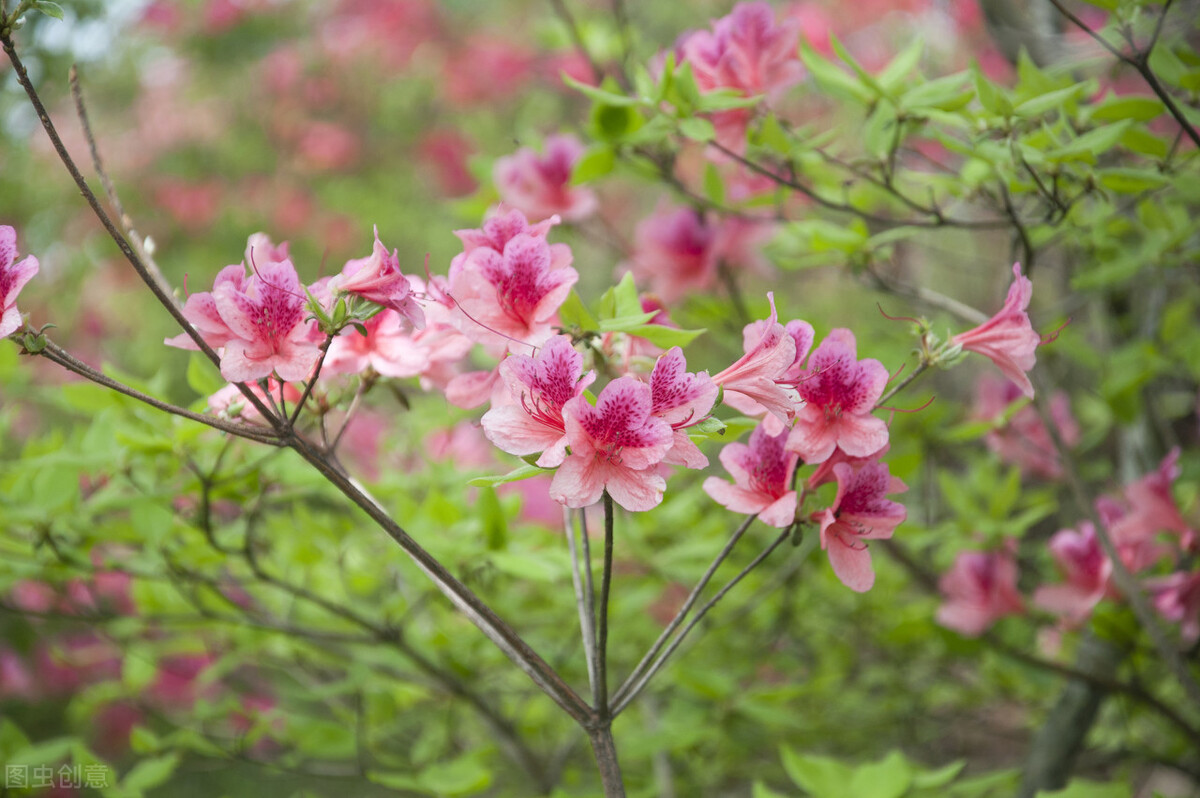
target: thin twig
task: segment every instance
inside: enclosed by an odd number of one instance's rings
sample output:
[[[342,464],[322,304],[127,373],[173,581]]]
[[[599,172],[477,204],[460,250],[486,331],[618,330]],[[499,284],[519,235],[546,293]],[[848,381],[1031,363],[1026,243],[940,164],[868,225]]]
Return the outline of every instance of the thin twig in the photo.
[[[619,702],[659,654],[671,636],[681,625],[720,566],[730,554],[735,546],[757,517],[757,513],[747,517],[733,533],[723,548],[714,559],[688,596],[683,605],[634,669],[614,694],[614,700]]]
[[[100,179],[106,195],[114,210],[123,229],[149,272],[166,294],[174,296],[172,288],[154,259],[146,250],[144,239],[135,229],[132,219],[125,210],[114,185],[104,168],[97,143],[91,127],[79,80],[77,65],[72,64],[69,74],[69,82],[79,120],[88,144],[93,166]]]
[[[285,445],[271,429],[230,422],[219,418],[201,414],[157,399],[111,378],[73,357],[66,351],[45,337],[45,348],[37,354],[72,372],[100,385],[167,413],[191,420],[236,436],[273,446]]]
[[[563,510],[565,534],[567,538],[572,570],[572,580],[580,623],[580,627],[584,650],[589,683],[594,697],[596,688],[595,645],[595,633],[584,595],[580,569],[580,563],[575,538],[575,526],[572,520],[572,510],[564,506]]]
[[[25,91],[57,154],[95,215],[128,261],[159,302],[214,365],[220,367],[220,357],[186,318],[170,293],[165,292],[102,207],[66,148],[29,77],[27,70],[15,50],[15,46],[9,34],[0,34],[0,43],[13,66],[19,83]],[[246,385],[238,383],[239,390],[264,418],[279,430],[283,419],[272,415],[260,398]]]
[[[607,673],[608,617],[612,572],[614,538],[615,512],[611,495],[606,490],[603,495],[605,539],[597,636],[597,670],[595,706],[602,719],[609,716]]]
[[[318,379],[329,348],[335,336],[330,333],[320,346],[320,353],[312,375],[305,385],[305,389],[292,414],[288,419],[288,426],[293,428],[300,414],[312,392]],[[283,402],[283,382],[280,380],[280,401]]]
[[[629,705],[663,666],[691,631],[720,600],[747,575],[766,559],[771,553],[789,538],[793,528],[789,526],[763,551],[758,555],[697,612],[693,618],[647,671],[641,679],[628,690],[624,698],[614,704],[612,713],[614,718]],[[811,534],[805,542],[809,547],[801,545],[801,556],[805,556],[817,537]]]
[[[877,410],[883,407],[892,398],[907,387],[929,369],[929,363],[923,358],[914,369],[902,380],[878,400],[873,410]]]

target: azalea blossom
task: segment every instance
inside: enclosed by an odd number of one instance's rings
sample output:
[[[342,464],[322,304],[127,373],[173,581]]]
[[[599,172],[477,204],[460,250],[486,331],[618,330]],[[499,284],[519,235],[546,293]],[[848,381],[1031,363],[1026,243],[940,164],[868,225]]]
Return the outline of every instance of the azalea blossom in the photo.
[[[674,442],[670,424],[651,414],[653,404],[650,386],[632,377],[621,377],[609,383],[600,394],[594,407],[581,395],[563,406],[563,415],[571,453],[557,470],[551,485],[551,497],[561,504],[575,508],[595,504],[606,490],[615,502],[630,511],[647,511],[661,502],[666,482],[655,470]]]
[[[798,410],[788,445],[807,463],[818,463],[826,459],[839,447],[849,456],[864,457],[880,450],[889,441],[886,423],[872,414],[889,378],[886,368],[876,359],[857,360],[856,339],[849,329],[834,329],[808,359],[808,368],[795,378],[796,389],[804,402]]]
[[[460,329],[474,340],[508,347],[513,343],[541,344],[550,336],[556,312],[578,279],[578,272],[566,265],[555,266],[555,253],[544,238],[523,231],[508,239],[501,251],[482,246],[473,249],[457,270],[451,265],[450,293],[464,317]]]
[[[523,234],[546,240],[550,230],[562,220],[557,216],[551,216],[533,225],[520,210],[502,204],[494,209],[479,229],[461,229],[454,232],[463,245],[463,251],[452,259],[447,279],[452,282],[456,275],[472,261],[488,250],[502,254],[508,242],[518,235]],[[570,248],[565,243],[550,244],[552,270],[571,266],[572,256]]]
[[[334,276],[328,285],[329,292],[335,296],[341,292],[356,295],[394,311],[418,329],[425,327],[425,320],[421,307],[417,302],[410,281],[400,270],[397,251],[390,253],[379,239],[378,228],[375,228],[374,249],[370,257],[348,261],[339,275]]]
[[[821,548],[827,551],[835,573],[843,584],[857,592],[865,592],[873,586],[875,577],[866,540],[891,538],[896,527],[906,519],[906,510],[903,505],[886,498],[886,494],[906,491],[907,487],[901,480],[890,475],[888,467],[883,463],[871,462],[857,470],[847,463],[838,463],[832,470],[837,483],[837,493],[832,506],[813,517],[820,522]]]
[[[30,279],[37,274],[39,267],[39,260],[32,254],[17,262],[16,233],[13,227],[0,224],[0,315],[0,337],[7,337],[22,326],[22,317],[16,305],[17,296]]]
[[[986,444],[1002,461],[1016,465],[1028,476],[1056,479],[1061,476],[1061,463],[1052,439],[1035,408],[1027,406],[1017,411],[1004,425],[990,430],[985,437]],[[1002,417],[1011,403],[1023,395],[1019,387],[1008,380],[986,375],[978,380],[974,415],[982,420],[994,421]],[[1057,392],[1050,399],[1050,414],[1060,438],[1070,448],[1080,441],[1080,428],[1071,410],[1069,398],[1064,392]]]
[[[1145,570],[1166,557],[1177,558],[1179,549],[1189,551],[1197,546],[1197,531],[1191,528],[1181,514],[1171,493],[1171,485],[1179,475],[1178,457],[1180,453],[1177,448],[1169,452],[1157,469],[1125,487],[1121,500],[1110,496],[1103,496],[1096,500],[1096,508],[1118,549],[1122,561],[1130,571],[1135,573]],[[1161,537],[1161,532],[1169,532],[1176,536],[1177,546],[1170,544]]]
[[[1190,573],[1178,572],[1162,578],[1147,581],[1146,586],[1149,590],[1156,609],[1169,621],[1180,624],[1182,639],[1189,644],[1194,644],[1200,637],[1200,571]]]
[[[745,96],[777,95],[800,80],[804,71],[797,52],[800,26],[798,21],[790,18],[776,24],[773,8],[766,2],[738,3],[728,16],[714,21],[710,30],[695,31],[682,38],[676,49],[680,62],[690,62],[698,89],[704,92],[720,89],[732,89]],[[744,147],[746,126],[751,117],[751,109],[733,109],[712,115],[720,143],[740,151]]]
[[[935,615],[939,624],[969,637],[978,637],[997,620],[1004,616],[1024,613],[1024,603],[1016,587],[1017,566],[1011,550],[994,552],[966,551],[959,553],[952,567],[939,581],[939,587],[945,599]]]
[[[595,379],[595,371],[582,374],[583,356],[572,346],[569,337],[558,335],[550,338],[541,348],[537,356],[514,355],[505,359],[499,367],[500,375],[510,391],[514,403],[491,408],[482,418],[482,426],[485,434],[497,447],[511,454],[522,456],[542,452],[536,464],[547,469],[560,465],[566,455],[567,437],[562,412],[565,404],[580,395]]]
[[[320,354],[319,347],[310,340],[310,324],[305,321],[303,290],[291,260],[258,264],[254,274],[239,280],[226,268],[218,278],[211,296],[220,324],[227,332],[221,331],[224,349],[221,361],[221,375],[231,382],[246,382],[270,376],[274,371],[285,381],[305,380],[315,366]]]
[[[790,422],[795,412],[796,392],[789,387],[778,382],[797,359],[797,339],[779,322],[772,292],[768,294],[771,311],[768,319],[754,322],[745,327],[743,333],[744,355],[712,378],[714,383],[724,388],[724,402],[744,412],[765,411],[772,413],[782,422]]]
[[[674,440],[672,448],[664,458],[664,463],[684,466],[690,468],[702,468],[708,466],[708,459],[688,436],[686,429],[700,423],[709,416],[720,390],[706,372],[688,373],[686,360],[680,347],[674,347],[658,359],[650,377],[652,401],[652,415],[665,421],[671,426]]]
[[[1034,604],[1065,617],[1070,624],[1076,625],[1086,620],[1095,606],[1109,591],[1113,564],[1101,548],[1093,524],[1085,521],[1080,523],[1078,532],[1070,529],[1061,530],[1051,537],[1048,546],[1066,581],[1061,584],[1038,587],[1033,597]]]
[[[747,514],[757,514],[764,523],[781,528],[786,527],[794,521],[797,505],[797,493],[792,487],[792,479],[799,457],[785,448],[787,432],[772,435],[760,424],[751,434],[746,444],[738,442],[727,444],[718,457],[726,470],[734,479],[733,485],[718,477],[708,477],[702,486],[711,498],[733,512]]]
[[[976,328],[954,336],[951,341],[966,350],[976,352],[990,358],[1002,372],[1030,398],[1034,397],[1034,389],[1026,373],[1036,364],[1035,350],[1042,340],[1033,329],[1026,311],[1032,296],[1032,282],[1021,274],[1020,263],[1013,265],[1014,278],[1003,307],[995,316]]]
[[[494,169],[494,178],[501,197],[505,202],[532,217],[543,217],[558,214],[567,221],[580,221],[595,212],[598,202],[595,194],[591,189],[571,185],[572,174],[584,151],[584,147],[577,137],[568,134],[547,136],[542,156],[529,147],[522,147],[514,154],[497,160]]]

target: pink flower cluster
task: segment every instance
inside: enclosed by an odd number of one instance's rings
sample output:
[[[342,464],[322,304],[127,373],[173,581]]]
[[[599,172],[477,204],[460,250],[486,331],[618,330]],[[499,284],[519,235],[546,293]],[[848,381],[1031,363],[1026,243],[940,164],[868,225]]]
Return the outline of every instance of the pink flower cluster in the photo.
[[[588,188],[571,186],[571,181],[575,167],[583,154],[584,147],[577,137],[566,134],[548,136],[544,143],[544,152],[540,155],[530,148],[522,147],[515,154],[497,159],[494,169],[494,178],[501,198],[505,203],[531,217],[542,218],[557,215],[569,222],[579,221],[595,213],[598,203],[595,193]]]
[[[38,273],[39,261],[32,254],[17,262],[16,234],[13,227],[0,224],[0,338],[6,337],[19,329],[22,325],[22,317],[16,305],[17,296],[29,280]]]
[[[1171,485],[1179,475],[1177,450],[1171,451],[1156,470],[1124,488],[1120,497],[1105,496],[1097,501],[1097,509],[1125,567],[1136,576],[1156,566],[1190,561],[1184,555],[1197,553],[1200,535],[1183,517],[1171,493]],[[938,623],[969,636],[978,636],[1001,617],[1026,611],[1016,587],[1017,569],[1012,541],[1001,552],[962,552],[940,583],[946,600],[938,614]],[[1067,627],[1076,627],[1086,621],[1099,601],[1122,599],[1112,580],[1114,565],[1102,548],[1096,528],[1086,520],[1075,529],[1063,529],[1051,537],[1047,547],[1064,581],[1039,587],[1033,592],[1032,604],[1059,617]],[[1192,568],[1143,581],[1156,606],[1167,619],[1180,624],[1185,641],[1200,638],[1200,573]]]

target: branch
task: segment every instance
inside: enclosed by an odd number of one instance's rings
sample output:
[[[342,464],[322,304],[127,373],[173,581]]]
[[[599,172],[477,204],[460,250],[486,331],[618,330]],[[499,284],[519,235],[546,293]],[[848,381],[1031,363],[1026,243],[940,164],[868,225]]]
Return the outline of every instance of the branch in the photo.
[[[231,422],[218,418],[201,414],[154,398],[107,376],[75,358],[45,337],[45,348],[37,354],[78,375],[121,394],[125,395],[164,412],[185,418],[242,438],[273,446],[284,446],[283,442],[269,429]]]
[[[614,540],[614,510],[612,496],[606,490],[603,495],[605,538],[600,601],[598,618],[596,694],[594,700],[595,706],[602,719],[609,716],[607,674],[607,653],[609,601],[611,584]]]
[[[212,363],[219,368],[220,357],[186,318],[172,296],[159,285],[154,276],[112,221],[99,202],[68,152],[30,79],[23,63],[16,53],[10,33],[5,32],[0,35],[0,43],[13,66],[19,82],[29,98],[56,152],[91,209],[127,260],[161,304]],[[260,414],[278,428],[283,421],[274,416],[248,386],[238,383],[239,389]]]
[[[593,616],[590,611],[590,602],[585,599],[580,573],[580,565],[575,538],[575,531],[571,508],[563,507],[564,524],[572,566],[572,581],[575,594],[589,682],[594,698],[597,687],[596,639]],[[590,570],[590,561],[584,565]]]
[[[757,517],[757,514],[748,516],[745,520],[734,532],[727,543],[708,568],[691,592],[680,609],[641,660],[614,694],[614,699],[619,702],[641,677],[654,659],[660,652],[676,629],[681,625],[720,565],[724,562],[735,546]]]

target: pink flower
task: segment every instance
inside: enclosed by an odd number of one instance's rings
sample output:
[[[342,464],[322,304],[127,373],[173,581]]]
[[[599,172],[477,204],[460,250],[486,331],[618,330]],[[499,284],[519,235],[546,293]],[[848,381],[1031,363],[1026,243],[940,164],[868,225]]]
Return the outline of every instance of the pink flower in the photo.
[[[1178,572],[1160,579],[1147,581],[1146,586],[1151,591],[1153,604],[1168,621],[1181,624],[1181,636],[1190,645],[1200,639],[1200,571],[1190,573]]]
[[[797,503],[797,493],[792,488],[792,479],[798,459],[797,455],[785,449],[787,432],[771,436],[762,424],[750,434],[748,444],[730,443],[722,449],[718,458],[735,481],[732,485],[718,477],[708,477],[703,485],[705,491],[715,501],[735,513],[756,514],[765,523],[782,529],[794,521]]]
[[[936,617],[939,624],[969,637],[977,637],[997,620],[1005,616],[1024,613],[1024,604],[1016,588],[1017,566],[1011,551],[990,552],[964,551],[959,554],[953,566],[940,580],[939,587],[946,600],[938,610]]]
[[[1051,437],[1034,407],[1025,407],[1018,411],[1003,426],[990,430],[985,439],[988,446],[1002,461],[1017,465],[1026,475],[1056,480],[1061,474],[1061,465]],[[1002,417],[1010,404],[1022,395],[1020,388],[1009,381],[986,375],[977,382],[977,395],[974,414],[979,418],[994,421]],[[1080,440],[1080,429],[1071,411],[1069,399],[1065,393],[1059,392],[1051,398],[1050,411],[1060,437],[1067,446],[1074,446]]]
[[[560,465],[566,456],[567,437],[562,412],[565,404],[580,395],[595,380],[595,372],[582,373],[583,356],[572,347],[569,337],[557,335],[550,338],[541,348],[537,356],[514,355],[507,358],[500,365],[500,373],[516,403],[492,408],[482,418],[483,431],[495,445],[508,453],[523,456],[542,452],[536,464],[547,469]]]
[[[16,305],[17,296],[25,285],[39,271],[39,260],[31,254],[17,263],[16,233],[13,227],[0,224],[0,314],[0,338],[10,335],[23,325],[23,321]]]
[[[1172,532],[1180,536],[1184,548],[1190,548],[1195,545],[1197,534],[1187,523],[1182,516],[1171,492],[1171,485],[1179,476],[1181,472],[1178,464],[1180,450],[1177,446],[1169,452],[1157,469],[1125,488],[1125,496],[1131,508],[1131,516],[1147,530]],[[1114,537],[1122,535],[1119,528],[1113,531]]]
[[[889,379],[887,369],[876,359],[857,360],[856,339],[850,330],[838,328],[832,331],[808,359],[808,369],[796,377],[795,386],[804,403],[799,409],[788,445],[807,463],[818,463],[826,459],[839,447],[849,456],[864,457],[880,450],[889,441],[886,423],[871,414]]]
[[[536,224],[531,224],[520,210],[500,205],[485,219],[481,229],[463,229],[455,231],[455,235],[461,240],[464,250],[451,260],[448,279],[452,282],[462,270],[489,251],[503,254],[506,244],[518,235],[523,234],[546,240],[550,229],[562,221],[556,216],[552,216]],[[573,257],[570,249],[565,243],[550,244],[552,269],[570,267]]]
[[[798,57],[799,23],[791,18],[776,25],[773,8],[766,2],[740,2],[726,17],[713,21],[711,31],[697,31],[688,36],[679,46],[683,59],[691,63],[698,87],[702,92],[720,88],[734,88],[749,96],[773,93],[798,83],[803,74],[803,67]]]
[[[906,491],[907,487],[900,479],[891,476],[885,463],[872,462],[857,470],[845,462],[832,467],[837,484],[837,493],[832,506],[813,517],[820,522],[821,547],[828,552],[831,564],[840,581],[855,592],[865,592],[873,586],[875,577],[866,540],[891,538],[896,527],[906,519],[906,511],[902,504],[886,499],[886,494]]]
[[[953,337],[952,342],[959,345],[965,350],[985,355],[1031,399],[1034,395],[1034,390],[1026,373],[1036,364],[1035,350],[1042,340],[1033,329],[1026,311],[1032,296],[1032,282],[1022,275],[1019,262],[1013,266],[1014,281],[1010,288],[1003,309],[982,325]]]
[[[632,377],[623,377],[608,383],[593,408],[582,395],[566,403],[563,413],[571,453],[559,468],[551,484],[551,498],[569,507],[584,507],[595,503],[606,490],[616,503],[631,511],[647,511],[661,503],[666,481],[654,471],[673,444],[672,428],[663,420],[651,415],[653,403],[650,387]]]
[[[777,383],[797,359],[797,339],[782,325],[778,323],[773,294],[768,293],[771,310],[768,319],[751,323],[744,328],[744,356],[712,378],[714,383],[725,388],[724,402],[744,412],[767,410],[783,422],[789,422],[795,413],[796,394],[791,388]]]
[[[340,292],[356,295],[393,310],[418,329],[426,326],[422,310],[415,297],[409,279],[401,272],[396,251],[389,254],[386,247],[381,243],[376,226],[373,252],[371,257],[347,261],[340,275],[333,277],[329,284],[329,291],[335,295]]]
[[[497,159],[494,170],[494,177],[501,198],[510,205],[533,217],[544,217],[559,213],[566,221],[579,221],[595,212],[598,203],[595,193],[589,189],[570,185],[572,174],[584,151],[582,143],[573,135],[553,135],[545,139],[544,154],[540,156],[531,148],[522,147],[515,154]]]
[[[680,347],[674,347],[658,359],[651,375],[652,415],[665,421],[672,427],[674,442],[672,448],[664,458],[665,463],[685,466],[689,468],[702,468],[708,466],[708,460],[688,436],[685,430],[700,423],[709,416],[720,390],[705,372],[688,374],[685,358]]]
[[[714,246],[715,230],[705,222],[704,216],[690,207],[669,207],[661,204],[654,213],[639,224],[635,232],[635,247],[630,266],[638,281],[647,285],[667,303],[674,303],[691,292],[704,290],[712,286],[715,281],[718,263]]]
[[[540,344],[549,337],[556,312],[578,279],[578,273],[567,265],[555,268],[553,251],[544,238],[519,232],[505,243],[502,252],[483,247],[474,249],[456,273],[452,267],[450,292],[466,319],[462,329],[465,334],[481,342]]]
[[[212,293],[212,299],[220,318],[232,336],[225,344],[221,362],[221,374],[231,382],[246,382],[270,376],[273,372],[286,381],[306,380],[320,356],[319,348],[310,341],[310,324],[305,321],[303,290],[291,260],[258,264],[255,273],[240,282],[234,280],[218,281]]]
[[[713,22],[711,31],[696,31],[682,39],[677,48],[680,60],[690,62],[699,90],[732,89],[745,96],[775,95],[802,79],[803,67],[797,55],[799,21],[790,18],[776,25],[773,8],[766,2],[739,3],[729,15]],[[739,151],[744,148],[745,128],[751,116],[750,109],[734,109],[712,114],[720,142]]]
[[[421,353],[413,346],[409,333],[411,328],[400,314],[390,309],[386,309],[362,323],[368,334],[364,336],[355,327],[347,328],[331,342],[323,367],[323,373],[336,374],[358,374],[369,368],[384,376],[393,377],[409,377],[419,373],[424,360]]]
[[[1113,564],[1101,549],[1093,524],[1085,521],[1080,523],[1079,532],[1069,529],[1060,530],[1049,540],[1049,548],[1065,579],[1066,583],[1039,587],[1035,592],[1033,601],[1036,605],[1064,616],[1071,625],[1082,623],[1108,591]]]

